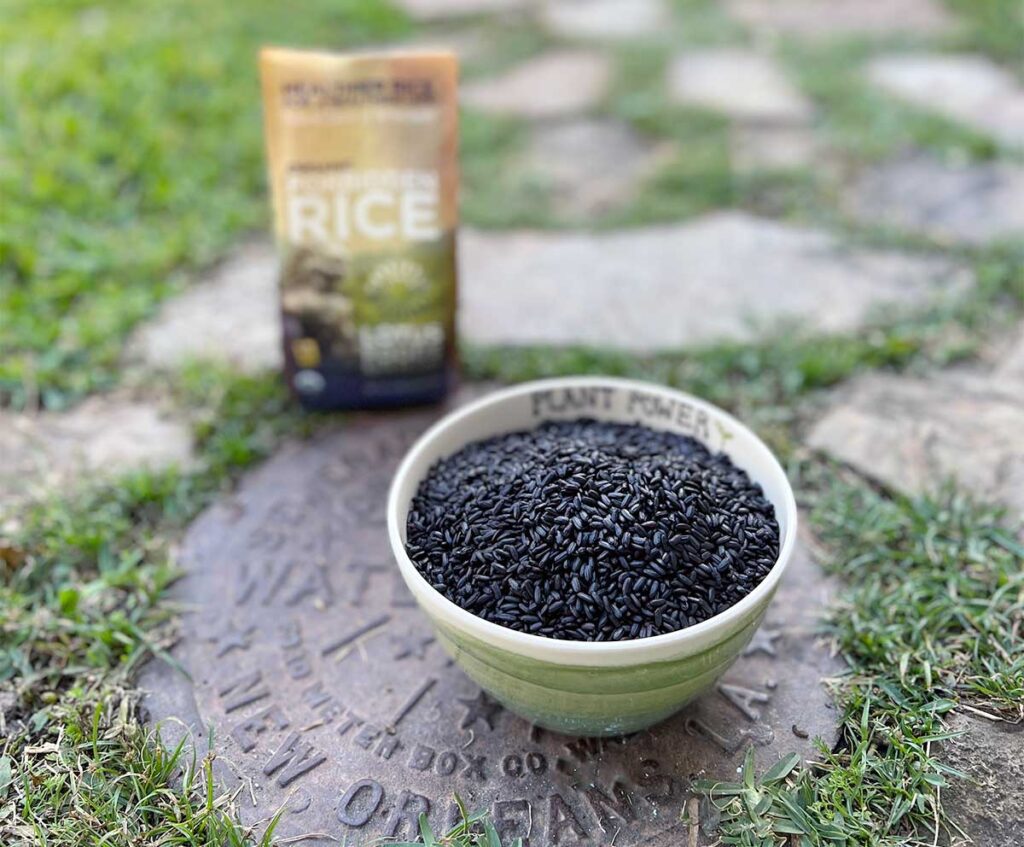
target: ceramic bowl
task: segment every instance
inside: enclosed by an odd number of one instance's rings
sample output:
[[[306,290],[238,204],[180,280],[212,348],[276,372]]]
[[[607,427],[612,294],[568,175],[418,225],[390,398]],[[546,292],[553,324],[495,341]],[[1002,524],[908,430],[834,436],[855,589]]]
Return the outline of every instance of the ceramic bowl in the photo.
[[[543,727],[572,735],[619,735],[645,728],[671,715],[713,685],[747,645],[762,620],[793,552],[797,530],[797,512],[793,493],[784,471],[767,446],[749,429],[721,409],[688,394],[647,383],[603,377],[572,377],[528,383],[489,395],[444,417],[413,444],[396,472],[388,495],[387,520],[390,542],[404,581],[434,626],[440,642],[466,674],[510,710]],[[737,604],[703,622],[665,635],[611,642],[581,642],[525,634],[485,620],[457,606],[432,587],[417,570],[405,551],[407,513],[419,484],[434,463],[476,440],[512,431],[532,428],[544,421],[581,417],[634,423],[695,436],[716,451],[722,451],[760,485],[775,508],[781,534],[780,557],[760,584]]]

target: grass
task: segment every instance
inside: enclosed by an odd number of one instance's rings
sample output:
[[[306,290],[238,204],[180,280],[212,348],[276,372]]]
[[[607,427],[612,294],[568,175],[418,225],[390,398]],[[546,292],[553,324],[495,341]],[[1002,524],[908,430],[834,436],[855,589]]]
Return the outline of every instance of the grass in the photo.
[[[964,47],[981,51],[1002,62],[1020,76],[1024,76],[1024,55],[1021,48],[1024,43],[1024,6],[1014,0],[945,0],[947,7],[967,25],[967,32]]]
[[[786,843],[874,847],[934,843],[937,839],[959,837],[955,821],[949,820],[940,802],[940,789],[963,775],[942,761],[941,744],[956,735],[946,729],[944,717],[964,705],[1013,721],[1024,720],[1024,550],[998,510],[972,502],[951,488],[913,500],[882,492],[836,469],[815,463],[804,466],[799,490],[812,501],[812,523],[825,549],[822,561],[846,586],[828,624],[833,638],[850,669],[834,690],[842,712],[840,743],[835,750],[821,749],[819,762],[809,768],[798,765],[798,757],[786,758],[759,780],[754,775],[752,750],[739,783],[700,782],[696,787],[709,795],[722,815],[722,843],[747,847],[769,847]]]
[[[933,496],[914,499],[897,498],[859,483],[831,484],[815,502],[812,519],[821,541],[833,553],[829,566],[850,585],[832,624],[835,638],[853,668],[898,707],[924,706],[938,696],[961,698],[994,713],[1018,720],[1024,719],[1024,663],[1020,659],[1024,636],[1019,630],[1024,608],[1024,547],[1014,538],[1015,526],[1005,524],[1000,510],[974,502],[951,487]]]
[[[711,110],[672,103],[663,84],[670,59],[679,45],[629,45],[618,50],[619,74],[605,110],[613,117],[627,122],[651,142],[671,145],[675,151],[656,171],[642,181],[637,197],[628,205],[603,217],[599,223],[606,228],[676,221],[721,208],[737,207],[782,218],[817,200],[819,190],[812,175],[799,169],[737,171],[731,157],[731,124],[728,118]]]
[[[136,693],[131,688],[132,671],[169,638],[170,612],[159,599],[176,574],[167,544],[167,537],[205,501],[203,487],[175,472],[127,477],[69,502],[56,502],[29,514],[21,533],[7,543],[0,600],[4,613],[0,635],[0,683],[13,701],[7,712],[2,753],[9,773],[0,820],[4,843],[79,845],[109,834],[117,844],[159,844],[181,819],[183,809],[190,813],[178,830],[195,839],[165,842],[218,844],[231,819],[218,804],[196,807],[199,792],[173,790],[169,779],[179,771],[177,758],[163,750],[139,724]]]
[[[783,56],[801,86],[819,107],[821,132],[833,148],[856,163],[879,161],[910,149],[927,150],[942,158],[961,160],[987,160],[996,156],[999,147],[991,138],[935,114],[904,103],[880,90],[865,79],[864,67],[880,49],[875,44],[855,39],[820,47],[792,42],[785,44]]]
[[[528,127],[523,121],[510,117],[499,117],[464,109],[460,117],[460,163],[463,192],[460,212],[465,223],[488,229],[505,229],[519,227],[549,227],[555,225],[548,189],[542,183],[524,179],[520,162],[528,142]]]
[[[728,124],[719,116],[703,110],[668,106],[660,102],[660,96],[646,97],[644,90],[623,95],[614,107],[619,116],[624,116],[652,142],[669,142],[674,146],[671,157],[642,182],[638,195],[626,208],[612,213],[602,223],[609,228],[679,220],[737,204],[736,186],[729,157]]]
[[[22,752],[22,762],[30,759],[37,787],[22,797],[22,822],[0,828],[13,843],[78,846],[89,843],[128,847],[137,845],[242,847],[248,845],[271,847],[275,820],[257,840],[234,821],[231,796],[220,793],[214,782],[211,756],[186,761],[181,747],[169,752],[156,743],[153,733],[140,727],[133,716],[133,703],[110,693],[104,706],[97,705],[92,711],[69,708],[60,714],[65,730],[58,743]],[[172,787],[171,778],[180,776],[180,784]],[[116,706],[113,720],[105,711]],[[18,794],[17,787],[12,783],[6,787]]]
[[[487,19],[473,28],[454,29],[449,26],[438,29],[438,38],[443,41],[451,32],[457,40],[462,33],[466,38],[480,39],[481,49],[472,51],[463,61],[459,72],[462,78],[470,80],[497,75],[553,46],[547,34],[532,22],[524,19],[503,20],[497,21]]]
[[[235,824],[232,803],[212,782],[212,760],[185,761],[182,750],[167,751],[140,722],[132,673],[147,656],[161,653],[173,634],[173,610],[162,601],[163,590],[177,577],[172,544],[179,531],[245,467],[265,455],[284,433],[300,433],[314,422],[295,411],[276,377],[240,377],[200,365],[187,369],[176,386],[180,397],[189,404],[199,456],[196,469],[132,474],[34,507],[25,514],[14,536],[0,542],[0,712],[7,724],[0,731],[0,843],[76,847],[90,842],[114,845],[249,845],[248,835]]]
[[[213,259],[243,231],[266,223],[259,93],[256,81],[256,48],[264,42],[341,46],[402,36],[409,28],[404,17],[380,0],[313,0],[299,13],[269,0],[241,4],[178,0],[140,0],[134,3],[12,0],[4,8],[6,26],[0,29],[0,197],[0,336],[0,404],[57,408],[87,392],[114,384],[124,335],[162,299],[182,287],[189,273]]]
[[[413,842],[393,842],[388,847],[501,847],[499,834],[486,814],[479,812],[470,814],[457,792],[454,798],[460,814],[460,821],[446,833],[439,836],[435,835],[425,814],[419,815],[420,840]],[[518,838],[505,847],[522,847],[522,839]]]
[[[527,121],[463,110],[460,159],[464,185],[462,218],[472,225],[493,229],[524,227],[609,229],[679,221],[721,208],[738,207],[776,216],[789,215],[810,205],[820,205],[819,189],[811,175],[798,169],[736,172],[730,157],[730,120],[710,110],[673,104],[665,91],[664,80],[668,63],[680,44],[663,38],[653,42],[622,46],[613,53],[617,72],[608,99],[593,110],[593,117],[623,121],[631,125],[648,144],[664,146],[667,153],[655,169],[641,179],[635,196],[620,207],[578,218],[555,212],[550,187],[541,176],[529,174],[525,154],[531,129]],[[679,39],[687,43],[714,43],[734,32],[713,24],[717,14],[704,3],[688,2],[683,6],[703,8],[702,15],[686,19],[695,26],[678,28]],[[547,42],[521,26],[513,29],[513,45],[539,51]]]
[[[676,14],[676,23],[671,33],[670,42],[677,45],[705,46],[733,43],[744,40],[745,34],[742,27],[731,18],[723,4],[714,0],[672,0],[671,4]]]

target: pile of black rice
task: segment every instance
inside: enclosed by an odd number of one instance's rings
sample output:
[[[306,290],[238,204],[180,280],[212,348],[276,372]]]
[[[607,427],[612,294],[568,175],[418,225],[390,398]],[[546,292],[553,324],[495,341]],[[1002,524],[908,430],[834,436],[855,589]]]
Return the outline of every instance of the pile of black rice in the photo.
[[[514,432],[473,443],[435,464],[418,488],[407,519],[407,552],[419,571],[441,594],[479,617],[523,632],[570,640],[607,641],[654,636],[691,626],[729,608],[757,586],[776,562],[779,551],[779,529],[773,507],[756,484],[723,453],[714,453],[694,438],[641,426],[582,419],[544,423],[534,430]]]

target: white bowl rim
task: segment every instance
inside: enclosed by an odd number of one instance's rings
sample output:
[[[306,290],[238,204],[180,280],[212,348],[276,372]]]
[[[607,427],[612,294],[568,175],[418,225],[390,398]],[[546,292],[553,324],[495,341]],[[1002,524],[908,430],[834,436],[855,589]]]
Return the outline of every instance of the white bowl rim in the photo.
[[[719,407],[686,392],[643,381],[616,377],[571,376],[530,381],[492,392],[445,415],[422,434],[408,450],[391,480],[387,503],[387,529],[390,543],[404,580],[430,616],[438,616],[455,629],[511,653],[536,660],[570,666],[621,666],[669,659],[710,648],[742,626],[748,616],[762,603],[771,598],[795,550],[798,514],[792,486],[773,452],[751,429]],[[603,642],[578,641],[524,633],[479,617],[446,598],[423,577],[406,553],[399,517],[398,492],[412,465],[441,433],[483,409],[540,390],[554,390],[589,386],[644,391],[687,403],[726,422],[749,439],[765,454],[765,466],[782,481],[782,502],[773,504],[784,511],[787,530],[777,560],[762,581],[735,605],[697,624],[669,633],[643,638]]]

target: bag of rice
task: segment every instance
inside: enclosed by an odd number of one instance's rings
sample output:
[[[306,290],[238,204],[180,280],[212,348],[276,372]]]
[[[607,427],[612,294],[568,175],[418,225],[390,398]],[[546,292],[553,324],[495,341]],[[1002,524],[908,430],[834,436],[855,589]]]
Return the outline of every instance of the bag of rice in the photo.
[[[277,240],[281,254],[280,286],[286,378],[303,405],[315,409],[388,407],[436,401],[444,397],[453,380],[456,351],[455,339],[457,190],[457,64],[453,54],[438,52],[404,52],[349,55],[267,48],[260,55],[267,150]]]

